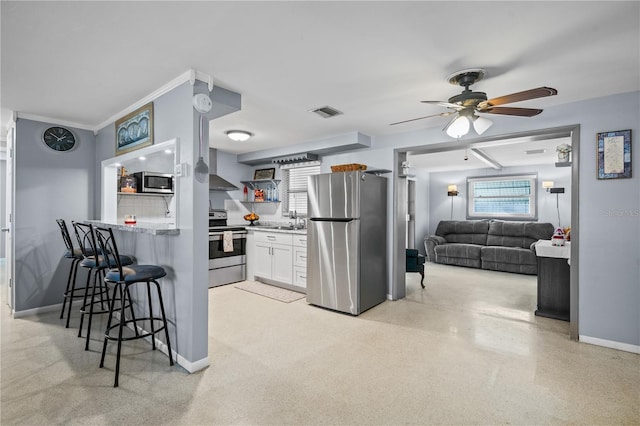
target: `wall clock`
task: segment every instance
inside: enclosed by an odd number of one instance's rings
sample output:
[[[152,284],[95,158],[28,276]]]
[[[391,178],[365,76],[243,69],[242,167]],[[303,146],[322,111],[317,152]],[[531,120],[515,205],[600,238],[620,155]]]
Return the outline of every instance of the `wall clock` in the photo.
[[[46,129],[43,134],[42,137],[43,142],[50,148],[59,152],[65,152],[71,150],[76,144],[76,139],[73,133],[68,129],[63,127],[55,126]]]

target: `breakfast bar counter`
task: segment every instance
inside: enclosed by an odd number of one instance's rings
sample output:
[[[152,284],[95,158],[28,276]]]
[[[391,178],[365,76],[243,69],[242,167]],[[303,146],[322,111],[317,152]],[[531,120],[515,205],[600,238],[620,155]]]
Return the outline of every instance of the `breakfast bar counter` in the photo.
[[[132,225],[124,224],[124,222],[115,224],[96,220],[86,220],[85,223],[100,227],[111,228],[115,230],[130,232],[143,233],[153,235],[179,235],[180,231],[174,224],[146,222],[138,222]]]

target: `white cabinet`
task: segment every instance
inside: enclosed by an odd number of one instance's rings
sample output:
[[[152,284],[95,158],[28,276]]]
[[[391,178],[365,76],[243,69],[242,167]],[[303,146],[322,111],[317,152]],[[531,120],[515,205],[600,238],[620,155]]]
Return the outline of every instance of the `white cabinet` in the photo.
[[[307,267],[307,236],[295,234],[293,237],[293,286],[300,287],[306,289]]]
[[[293,283],[293,241],[292,234],[259,232],[255,232],[254,239],[254,247],[252,253],[253,257],[252,266],[253,276],[267,279],[290,285]]]

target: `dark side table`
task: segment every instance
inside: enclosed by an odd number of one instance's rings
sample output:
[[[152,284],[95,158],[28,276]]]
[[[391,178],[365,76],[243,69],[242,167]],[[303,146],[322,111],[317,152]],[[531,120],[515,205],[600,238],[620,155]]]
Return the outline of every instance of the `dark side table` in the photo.
[[[541,240],[536,243],[537,266],[538,270],[537,279],[537,308],[535,315],[561,320],[569,321],[570,317],[570,244],[568,241],[564,247],[552,246],[550,240]]]

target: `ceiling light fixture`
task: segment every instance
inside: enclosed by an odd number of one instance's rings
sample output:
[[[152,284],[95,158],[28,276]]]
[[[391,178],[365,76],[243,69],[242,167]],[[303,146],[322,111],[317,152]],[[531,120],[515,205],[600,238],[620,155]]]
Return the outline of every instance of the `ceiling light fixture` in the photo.
[[[473,124],[474,129],[478,135],[481,135],[493,125],[492,121],[484,117],[473,115],[474,119]]]
[[[253,136],[253,134],[249,132],[241,130],[231,130],[226,132],[227,136],[232,140],[238,142],[243,142],[247,140],[251,137]]]
[[[466,108],[459,111],[459,115],[448,124],[443,130],[452,138],[459,138],[465,135],[469,132],[471,123],[473,123],[474,129],[478,135],[481,135],[493,125],[492,121],[484,117],[475,115],[473,108]]]

